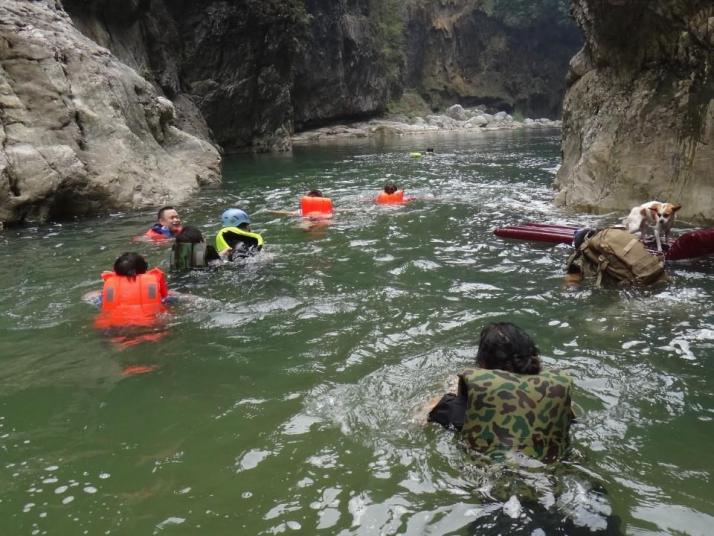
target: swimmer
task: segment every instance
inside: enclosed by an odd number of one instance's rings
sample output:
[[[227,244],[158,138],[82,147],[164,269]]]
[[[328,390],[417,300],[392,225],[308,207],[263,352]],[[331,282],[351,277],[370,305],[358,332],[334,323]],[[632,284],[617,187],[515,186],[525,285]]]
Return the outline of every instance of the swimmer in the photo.
[[[137,238],[140,240],[157,241],[164,241],[175,237],[181,230],[181,220],[175,208],[171,206],[165,206],[160,208],[157,214],[157,222],[142,236]]]
[[[252,232],[250,228],[251,219],[246,212],[237,208],[229,208],[222,213],[221,220],[224,227],[217,233],[215,240],[215,249],[222,260],[229,260],[231,261],[253,255],[257,253],[263,248],[264,242],[263,238],[260,234]]]
[[[547,462],[554,461],[562,456],[569,446],[569,428],[574,416],[571,407],[572,380],[561,373],[542,369],[538,348],[527,333],[512,323],[494,323],[483,328],[476,357],[476,368],[467,370],[459,375],[457,392],[444,395],[429,411],[428,420],[459,431],[472,448],[484,454],[514,450]],[[542,430],[550,430],[546,435]]]
[[[132,311],[141,317],[148,309],[149,313],[163,312],[163,307],[158,306],[169,302],[177,296],[175,293],[169,293],[163,272],[158,268],[148,269],[148,263],[142,255],[132,252],[127,252],[118,257],[113,266],[113,271],[102,272],[101,276],[104,281],[104,288],[100,291],[93,291],[86,293],[83,297],[84,301],[93,305],[100,306],[103,312],[112,310],[116,312],[115,316],[131,316]],[[144,322],[146,318],[139,319]]]
[[[176,236],[175,241],[171,249],[170,258],[170,266],[172,270],[187,270],[204,268],[221,264],[221,258],[215,248],[211,245],[207,245],[201,232],[197,227],[185,226]]]
[[[387,182],[384,187],[383,191],[376,196],[375,201],[378,204],[404,204],[415,199],[415,197],[404,197],[404,190],[400,190],[396,184],[392,182]]]
[[[300,216],[305,218],[316,219],[323,219],[332,217],[333,213],[333,203],[331,199],[324,196],[320,190],[313,189],[300,198],[300,209],[297,211],[273,210],[268,210],[269,213],[281,215]]]

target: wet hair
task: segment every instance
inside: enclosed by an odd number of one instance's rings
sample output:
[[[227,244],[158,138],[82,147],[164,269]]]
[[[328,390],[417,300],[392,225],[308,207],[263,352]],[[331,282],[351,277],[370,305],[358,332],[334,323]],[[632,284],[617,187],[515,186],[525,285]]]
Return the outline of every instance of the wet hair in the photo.
[[[176,209],[172,206],[163,206],[158,210],[157,217],[157,222],[159,219],[160,221],[162,217],[164,212],[168,210],[174,210]]]
[[[476,359],[478,366],[487,369],[498,369],[519,374],[538,374],[541,370],[541,363],[538,355],[539,351],[531,337],[525,331],[511,323],[494,323],[486,326],[481,330],[479,346]]]
[[[396,184],[392,182],[389,182],[385,184],[384,188],[384,192],[388,194],[392,194],[396,192],[398,188]]]
[[[144,257],[137,253],[131,252],[127,252],[119,256],[116,260],[113,267],[115,273],[118,275],[134,278],[138,275],[146,273],[148,268],[148,264]]]
[[[181,232],[178,233],[175,237],[176,243],[200,243],[205,241],[201,232],[197,227],[187,226],[182,228]]]
[[[312,197],[323,197],[323,195],[321,191],[316,189],[312,189],[307,195],[307,196]]]

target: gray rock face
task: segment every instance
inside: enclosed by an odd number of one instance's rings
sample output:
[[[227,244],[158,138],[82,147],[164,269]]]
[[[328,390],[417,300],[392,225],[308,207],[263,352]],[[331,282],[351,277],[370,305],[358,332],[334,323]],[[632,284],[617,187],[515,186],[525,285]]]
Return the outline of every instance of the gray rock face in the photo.
[[[624,216],[631,207],[653,199],[683,204],[680,216],[691,219],[714,220],[714,87],[714,4],[703,0],[664,0],[657,2],[624,2],[620,0],[576,0],[573,12],[585,35],[585,47],[571,60],[563,119],[563,164],[556,178],[557,202],[580,209],[603,211],[620,210]]]
[[[38,2],[4,0],[0,5],[0,221],[15,222],[27,218],[62,218],[92,213],[110,207],[136,207],[182,201],[200,185],[219,181],[220,158],[214,147],[174,127],[175,109],[171,102],[157,94],[151,85],[133,70],[120,62],[108,51],[85,37],[77,30],[61,7],[52,1]]]
[[[118,17],[106,15],[108,9],[117,11],[114,0],[66,0],[65,4],[76,24],[87,36],[111,50],[121,60],[154,81],[171,100],[194,103],[210,128],[191,131],[196,134],[208,134],[226,151],[276,151],[289,149],[292,130],[318,126],[344,119],[366,118],[383,112],[390,97],[390,85],[398,74],[390,74],[379,32],[379,18],[383,3],[366,0],[290,0],[232,1],[215,0],[134,2]],[[180,108],[178,122],[184,126],[184,110]]]
[[[467,117],[466,113],[464,109],[461,105],[456,104],[449,107],[446,111],[446,115],[451,118],[458,121],[466,121]]]
[[[409,2],[406,38],[407,72],[406,85],[416,89],[434,109],[458,102],[465,106],[484,104],[490,109],[516,111],[527,116],[559,117],[565,88],[564,76],[569,60],[583,43],[576,26],[562,11],[567,6],[567,2],[519,1],[451,0],[447,2]]]

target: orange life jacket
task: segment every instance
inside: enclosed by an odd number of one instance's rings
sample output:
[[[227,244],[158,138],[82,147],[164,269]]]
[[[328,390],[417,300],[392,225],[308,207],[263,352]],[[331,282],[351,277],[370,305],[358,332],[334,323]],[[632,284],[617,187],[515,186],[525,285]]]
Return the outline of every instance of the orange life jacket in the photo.
[[[133,278],[118,275],[114,272],[105,272],[101,274],[104,282],[101,311],[95,322],[95,327],[102,329],[127,326],[151,326],[155,324],[157,314],[165,312],[166,308],[161,299],[169,295],[163,272],[158,268],[154,268]]]
[[[405,203],[403,190],[399,190],[391,194],[389,194],[383,191],[379,193],[376,199],[376,204],[400,204]]]
[[[301,215],[307,217],[327,217],[332,216],[333,210],[333,204],[330,198],[323,197],[303,196],[300,200],[300,207]]]

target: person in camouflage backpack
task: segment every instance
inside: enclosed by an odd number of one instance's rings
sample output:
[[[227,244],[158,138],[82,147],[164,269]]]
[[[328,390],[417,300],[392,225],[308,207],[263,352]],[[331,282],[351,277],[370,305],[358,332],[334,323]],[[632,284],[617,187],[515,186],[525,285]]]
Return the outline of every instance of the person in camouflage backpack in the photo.
[[[563,456],[569,445],[569,430],[573,415],[571,407],[572,380],[564,374],[542,370],[537,348],[529,335],[512,323],[495,323],[482,328],[476,361],[479,368],[465,370],[459,377],[457,394],[448,393],[441,398],[429,413],[428,420],[459,430],[471,448],[485,454],[495,454],[515,450],[545,462],[551,462]]]
[[[645,247],[638,237],[622,229],[613,227],[600,230],[584,228],[574,234],[573,244],[576,250],[567,259],[565,282],[566,286],[578,286],[584,278],[594,278],[596,286],[613,287],[628,285],[649,285],[665,281],[667,277],[664,268],[664,261]]]

